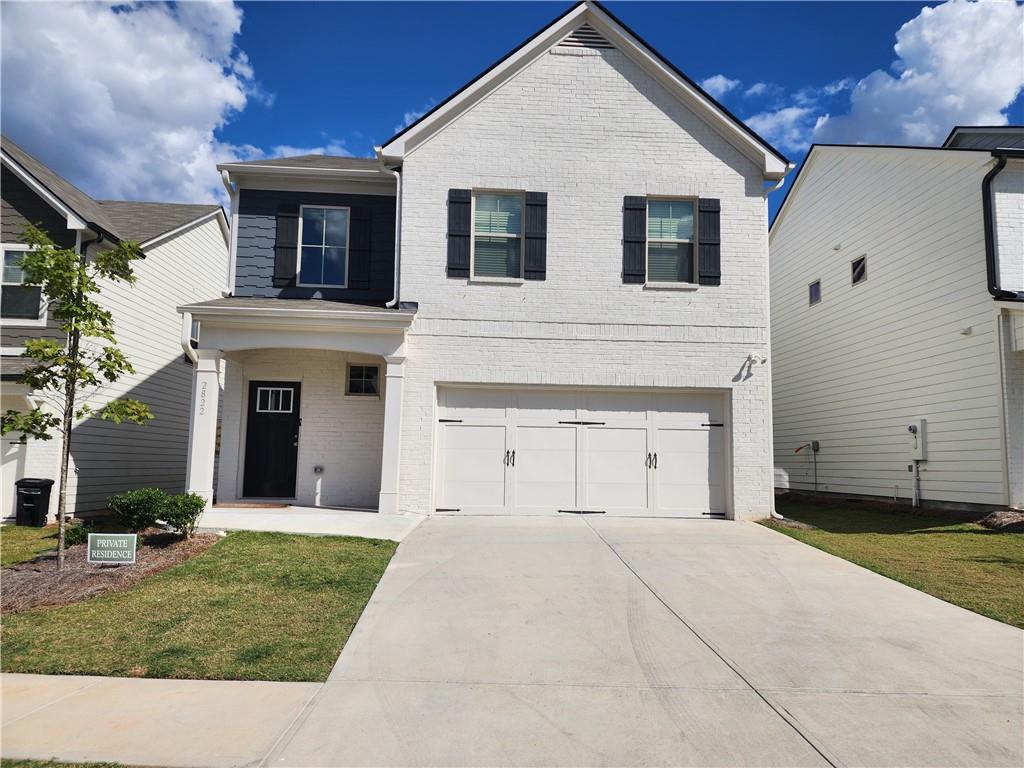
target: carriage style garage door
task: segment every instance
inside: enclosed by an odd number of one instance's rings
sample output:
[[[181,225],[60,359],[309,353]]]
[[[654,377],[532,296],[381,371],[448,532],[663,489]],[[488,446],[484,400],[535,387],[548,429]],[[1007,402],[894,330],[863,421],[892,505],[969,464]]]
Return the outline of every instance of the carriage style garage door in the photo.
[[[489,514],[547,514],[581,512],[644,516],[702,517],[725,516],[724,398],[721,394],[617,390],[499,389],[439,388],[438,451],[436,493],[438,512]]]

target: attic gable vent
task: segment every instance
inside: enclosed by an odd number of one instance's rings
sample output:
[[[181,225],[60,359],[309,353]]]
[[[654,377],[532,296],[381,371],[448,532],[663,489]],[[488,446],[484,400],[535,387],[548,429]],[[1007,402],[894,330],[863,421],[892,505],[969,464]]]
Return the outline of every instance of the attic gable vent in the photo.
[[[578,48],[611,49],[615,47],[608,41],[596,30],[588,24],[583,24],[568,35],[559,43],[559,46]]]

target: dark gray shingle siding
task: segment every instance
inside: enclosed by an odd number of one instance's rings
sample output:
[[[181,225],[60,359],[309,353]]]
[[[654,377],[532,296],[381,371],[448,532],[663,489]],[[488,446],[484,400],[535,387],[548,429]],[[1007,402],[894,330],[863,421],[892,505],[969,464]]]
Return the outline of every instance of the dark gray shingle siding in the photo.
[[[60,247],[73,247],[76,240],[75,232],[67,228],[67,220],[10,170],[4,166],[0,175],[0,189],[2,189],[2,209],[0,209],[0,230],[2,230],[2,243],[9,244],[23,242],[22,234],[26,226],[31,223],[41,227]]]
[[[394,255],[395,198],[388,196],[297,192],[242,189],[239,196],[239,206],[235,295],[242,297],[318,298],[341,301],[362,302],[381,302],[392,298]],[[372,219],[371,250],[371,282],[368,290],[328,289],[294,287],[278,288],[273,285],[274,259],[274,243],[276,232],[276,213],[281,203],[301,205],[362,206],[370,210]]]

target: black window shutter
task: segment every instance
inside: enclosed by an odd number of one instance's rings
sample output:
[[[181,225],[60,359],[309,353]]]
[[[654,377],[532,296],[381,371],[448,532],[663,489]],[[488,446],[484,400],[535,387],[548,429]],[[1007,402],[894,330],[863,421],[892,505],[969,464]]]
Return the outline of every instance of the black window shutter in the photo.
[[[646,197],[640,196],[625,196],[623,204],[623,262],[622,277],[623,283],[634,283],[643,284],[646,280],[646,210],[647,204]]]
[[[698,263],[699,285],[720,285],[721,280],[720,251],[720,199],[699,198],[698,233]]]
[[[273,285],[277,287],[285,287],[294,286],[296,282],[298,255],[299,204],[283,203],[278,206],[276,217],[276,231],[274,251],[275,255],[274,262]]]
[[[464,278],[469,277],[470,271],[471,201],[471,190],[465,189],[449,189],[448,196],[448,233],[447,256],[447,276],[453,278]]]
[[[524,249],[524,279],[529,280],[546,280],[547,192],[525,192]]]
[[[371,276],[371,239],[372,215],[369,208],[357,206],[350,209],[349,233],[349,256],[347,287],[354,290],[366,290],[370,288]]]

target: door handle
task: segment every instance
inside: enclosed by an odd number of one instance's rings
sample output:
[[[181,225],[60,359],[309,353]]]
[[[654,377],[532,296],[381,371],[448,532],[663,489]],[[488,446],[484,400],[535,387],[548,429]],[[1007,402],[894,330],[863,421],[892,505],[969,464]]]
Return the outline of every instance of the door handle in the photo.
[[[509,465],[510,451],[506,449],[503,460],[503,465],[507,466]]]
[[[646,456],[645,465],[647,468],[651,468],[652,455],[649,451]]]
[[[657,469],[658,457],[656,451],[653,455],[653,461],[652,465],[654,469]]]
[[[512,450],[511,455],[511,466],[515,467],[515,454],[516,454],[515,450]]]

